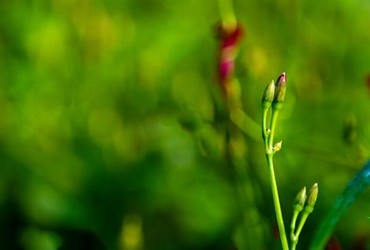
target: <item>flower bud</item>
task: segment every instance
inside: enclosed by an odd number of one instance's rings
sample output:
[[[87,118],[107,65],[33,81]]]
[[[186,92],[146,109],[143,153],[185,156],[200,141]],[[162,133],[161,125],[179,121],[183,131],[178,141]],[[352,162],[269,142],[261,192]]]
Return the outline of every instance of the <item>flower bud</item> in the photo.
[[[313,210],[317,199],[318,193],[318,184],[316,183],[311,187],[307,201],[307,203],[305,207],[305,211],[308,213],[311,213]]]
[[[286,75],[284,71],[278,78],[276,82],[276,88],[273,102],[279,104],[279,103],[283,103],[285,98],[286,88]]]
[[[221,41],[221,48],[224,49],[224,48],[237,46],[241,40],[244,34],[244,30],[241,24],[237,24],[232,26],[233,27],[226,27],[222,24],[218,24],[217,27],[217,36]]]
[[[231,86],[229,86],[235,77],[234,75],[235,67],[235,60],[237,53],[240,41],[243,35],[243,27],[239,24],[234,25],[231,27],[226,27],[220,23],[218,26],[218,37],[220,40],[219,56],[218,63],[218,69],[219,83],[222,91],[224,95],[228,96],[227,89]]]
[[[275,92],[275,85],[274,81],[270,81],[272,82],[266,86],[262,99],[262,107],[268,109],[271,105],[272,101],[273,103]]]
[[[306,187],[305,187],[297,194],[294,204],[294,210],[298,212],[298,213],[302,211],[307,198],[306,191]]]
[[[273,152],[275,153],[279,151],[280,151],[280,150],[282,146],[282,141],[277,142],[279,143],[275,143],[275,145],[273,147]]]

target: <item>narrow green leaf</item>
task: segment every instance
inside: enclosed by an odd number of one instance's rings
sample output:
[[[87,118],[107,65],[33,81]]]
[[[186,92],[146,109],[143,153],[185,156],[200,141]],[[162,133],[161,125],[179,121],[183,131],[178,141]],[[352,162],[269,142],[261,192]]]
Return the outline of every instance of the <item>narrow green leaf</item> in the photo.
[[[348,184],[344,191],[342,192],[336,200],[333,206],[322,222],[315,234],[310,248],[312,250],[324,249],[327,242],[340,218],[348,209],[351,204],[357,199],[360,194],[364,192],[366,188],[370,186],[370,160],[364,166],[355,176]]]

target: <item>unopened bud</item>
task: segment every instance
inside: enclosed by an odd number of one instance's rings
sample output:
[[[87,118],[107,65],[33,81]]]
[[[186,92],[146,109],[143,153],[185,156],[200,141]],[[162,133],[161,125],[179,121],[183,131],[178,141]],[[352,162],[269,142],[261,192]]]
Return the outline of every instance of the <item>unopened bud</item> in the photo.
[[[276,152],[280,151],[280,150],[282,146],[282,141],[280,141],[276,143],[273,147],[273,151]]]
[[[306,187],[305,187],[297,194],[294,204],[294,210],[298,212],[298,213],[302,211],[307,198],[306,191]]]
[[[286,75],[284,71],[278,78],[276,82],[276,88],[273,102],[277,104],[283,103],[285,98],[286,88]]]
[[[311,188],[308,196],[307,203],[305,207],[306,212],[311,213],[313,210],[317,199],[318,193],[318,185],[316,182]]]
[[[274,99],[275,91],[275,85],[274,81],[270,81],[272,82],[266,86],[262,99],[262,107],[268,109],[271,105]]]

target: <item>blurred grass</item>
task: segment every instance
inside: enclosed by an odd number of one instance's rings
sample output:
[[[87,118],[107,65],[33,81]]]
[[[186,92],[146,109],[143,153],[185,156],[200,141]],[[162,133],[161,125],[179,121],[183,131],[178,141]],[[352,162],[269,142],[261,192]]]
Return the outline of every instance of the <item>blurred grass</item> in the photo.
[[[65,249],[100,249],[101,244],[110,249],[231,249],[234,244],[270,250],[275,244],[273,233],[275,221],[261,143],[246,137],[244,142],[234,142],[241,149],[239,178],[225,157],[225,125],[217,119],[218,106],[214,104],[217,87],[216,73],[217,43],[213,29],[219,20],[218,7],[214,1],[194,1],[179,2],[166,0],[120,1],[48,1],[44,0],[0,2],[0,197],[1,225],[0,242],[2,249],[56,249],[60,246]],[[276,158],[276,169],[285,220],[289,222],[291,214],[291,203],[300,188],[319,181],[320,189],[318,204],[302,235],[302,243],[307,242],[315,227],[349,180],[370,155],[369,92],[365,80],[370,71],[370,34],[367,27],[370,5],[364,1],[328,1],[318,4],[311,1],[235,1],[237,16],[247,29],[237,67],[237,74],[242,86],[244,107],[248,115],[259,124],[260,117],[260,98],[265,85],[284,70],[288,76],[287,102],[279,124],[278,137],[283,138],[283,149]],[[368,191],[340,222],[336,235],[344,246],[350,246],[359,236],[370,232]],[[350,141],[342,139],[348,117],[354,117],[356,136]]]

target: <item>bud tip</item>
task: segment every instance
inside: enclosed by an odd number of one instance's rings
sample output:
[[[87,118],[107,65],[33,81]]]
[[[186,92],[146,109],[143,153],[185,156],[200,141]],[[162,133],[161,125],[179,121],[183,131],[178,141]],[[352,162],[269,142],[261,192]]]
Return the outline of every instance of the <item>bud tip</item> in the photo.
[[[300,212],[302,210],[307,198],[306,191],[306,187],[303,187],[299,193],[297,195],[295,201],[295,206],[297,206],[297,208]]]
[[[286,73],[284,72],[282,73],[281,74],[278,78],[277,82],[285,83],[286,81]]]
[[[310,191],[309,196],[307,201],[307,205],[312,207],[312,209],[315,204],[317,199],[318,193],[318,185],[316,182],[312,187]]]

